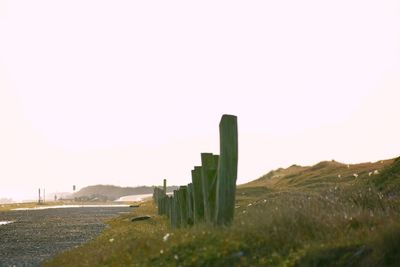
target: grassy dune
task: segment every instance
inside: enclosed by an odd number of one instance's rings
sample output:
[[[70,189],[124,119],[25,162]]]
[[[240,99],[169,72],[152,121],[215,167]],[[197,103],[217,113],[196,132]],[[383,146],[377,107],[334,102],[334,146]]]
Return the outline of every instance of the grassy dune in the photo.
[[[133,212],[109,221],[109,227],[99,237],[82,246],[64,253],[44,265],[47,266],[397,266],[400,261],[400,196],[395,189],[398,185],[400,159],[349,166],[335,162],[323,162],[311,167],[292,166],[287,169],[276,170],[252,182],[238,187],[237,194],[237,203],[234,224],[228,228],[216,228],[205,225],[200,225],[189,228],[172,230],[164,217],[155,215],[155,208],[151,202],[147,202]],[[131,222],[130,217],[143,214],[155,216],[149,221]],[[377,169],[380,174],[369,174]]]

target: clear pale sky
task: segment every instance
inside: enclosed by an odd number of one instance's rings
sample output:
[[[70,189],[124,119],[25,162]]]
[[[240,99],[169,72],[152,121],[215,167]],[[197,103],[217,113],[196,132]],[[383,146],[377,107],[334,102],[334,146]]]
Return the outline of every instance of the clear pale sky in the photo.
[[[326,159],[354,163],[397,157],[400,153],[400,1],[371,1],[117,1],[8,1],[0,0],[0,197],[27,198],[35,196],[38,186],[48,191],[72,191],[73,183],[80,187],[96,184],[111,184],[128,186],[160,184],[165,177],[169,184],[181,185],[189,183],[191,167],[200,164],[200,152],[219,153],[218,123],[223,113],[238,115],[239,130],[239,183],[253,180],[273,169],[293,164],[310,165]]]

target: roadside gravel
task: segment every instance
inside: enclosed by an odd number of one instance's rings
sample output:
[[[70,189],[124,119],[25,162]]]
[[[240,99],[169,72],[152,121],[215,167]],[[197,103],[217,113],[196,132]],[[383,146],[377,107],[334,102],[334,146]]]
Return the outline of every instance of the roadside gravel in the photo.
[[[0,212],[0,221],[14,221],[12,224],[0,225],[0,267],[7,266],[39,266],[41,262],[50,258],[61,251],[78,246],[93,238],[101,232],[105,226],[104,221],[118,215],[118,213],[130,211],[129,207],[82,207],[78,208],[70,208],[35,210],[13,211]]]

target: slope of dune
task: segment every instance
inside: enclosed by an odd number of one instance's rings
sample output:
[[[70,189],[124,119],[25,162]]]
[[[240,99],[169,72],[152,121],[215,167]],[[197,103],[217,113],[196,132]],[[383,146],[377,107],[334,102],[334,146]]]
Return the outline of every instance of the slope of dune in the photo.
[[[380,173],[394,162],[393,158],[387,160],[383,160],[372,163],[348,164],[341,163],[334,161],[323,161],[313,166],[303,166],[293,165],[287,168],[281,168],[272,171],[253,181],[239,186],[240,188],[257,187],[266,187],[272,189],[282,190],[289,189],[304,189],[321,188],[333,185],[334,184],[342,184],[351,183],[357,180],[372,180],[379,176]]]

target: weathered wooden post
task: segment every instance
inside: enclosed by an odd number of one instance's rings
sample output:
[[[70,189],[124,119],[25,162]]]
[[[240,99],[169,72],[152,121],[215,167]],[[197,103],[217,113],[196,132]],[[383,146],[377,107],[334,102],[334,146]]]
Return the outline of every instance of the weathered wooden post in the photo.
[[[167,181],[165,178],[163,181],[163,188],[164,194],[167,194]]]
[[[192,175],[193,192],[194,216],[194,223],[196,224],[200,222],[204,221],[204,208],[203,191],[201,177],[201,167],[197,166],[195,166],[194,170],[191,171]]]
[[[193,184],[191,183],[189,183],[187,187],[187,197],[188,215],[188,224],[192,225],[194,223],[193,206]]]
[[[165,209],[165,213],[168,219],[170,219],[171,213],[171,199],[167,194],[165,197],[166,206]]]
[[[178,197],[178,190],[174,190],[173,193],[173,215],[174,213],[173,219],[173,223],[172,225],[176,228],[180,227],[181,220],[180,215],[180,209]]]
[[[213,223],[215,219],[216,199],[216,181],[217,177],[218,161],[219,157],[218,155],[214,155],[210,153],[201,153],[201,160],[202,164],[201,175],[203,192],[204,206],[204,213],[205,221],[209,223]]]
[[[162,215],[163,214],[162,205],[162,200],[161,189],[157,187],[156,196],[157,194],[157,201],[158,215]]]
[[[167,199],[166,195],[163,193],[161,197],[161,215],[165,215],[166,213],[166,208],[167,202],[166,204]]]
[[[179,194],[180,208],[181,220],[181,224],[184,228],[185,227],[188,225],[188,216],[187,197],[187,186],[180,186],[179,189]]]
[[[166,213],[166,195],[163,190],[157,187],[154,188],[153,197],[154,201],[157,206],[159,216],[160,215],[165,215]]]
[[[238,157],[238,138],[237,117],[232,115],[223,115],[219,124],[220,138],[220,154],[218,168],[217,180],[216,211],[216,221],[217,225],[228,225],[232,222],[234,215],[237,173]]]

